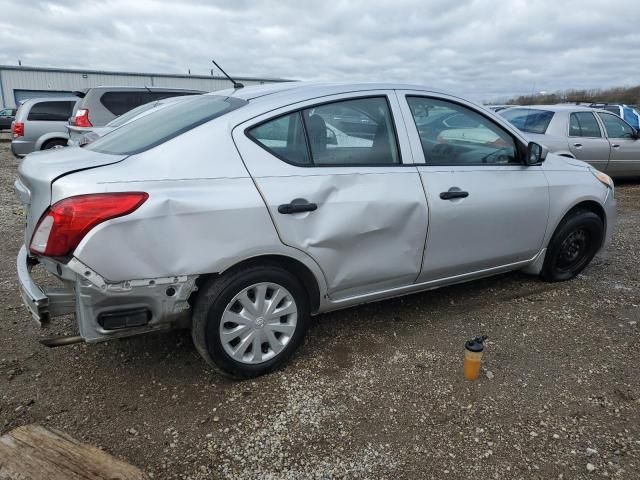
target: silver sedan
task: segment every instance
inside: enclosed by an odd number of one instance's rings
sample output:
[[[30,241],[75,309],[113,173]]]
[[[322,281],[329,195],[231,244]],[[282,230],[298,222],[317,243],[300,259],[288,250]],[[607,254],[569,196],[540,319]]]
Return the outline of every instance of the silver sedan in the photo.
[[[579,161],[548,153],[495,113],[461,98],[419,86],[392,84],[321,84],[287,83],[238,89],[187,98],[128,123],[83,148],[75,147],[30,155],[21,163],[15,187],[26,212],[25,244],[16,260],[22,295],[36,322],[45,323],[62,314],[75,313],[79,328],[78,337],[48,339],[49,345],[100,341],[178,327],[190,327],[195,346],[209,364],[230,377],[245,378],[269,372],[283,364],[301,343],[312,315],[519,269],[551,282],[576,277],[610,240],[615,221],[614,185],[608,176]],[[39,287],[30,274],[37,265],[60,279],[62,288]]]
[[[500,111],[501,115],[526,134],[531,140],[541,143],[551,151],[559,155],[582,160],[613,177],[640,177],[640,133],[617,115],[607,111],[572,105],[560,105],[546,106],[536,106],[516,107]]]

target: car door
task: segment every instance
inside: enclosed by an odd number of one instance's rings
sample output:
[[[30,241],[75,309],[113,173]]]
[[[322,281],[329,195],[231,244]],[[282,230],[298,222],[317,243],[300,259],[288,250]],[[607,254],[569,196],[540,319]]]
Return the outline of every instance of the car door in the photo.
[[[575,157],[588,163],[603,172],[607,170],[610,153],[610,143],[604,135],[593,112],[585,111],[571,112],[568,119],[568,136],[569,148]]]
[[[640,140],[637,139],[637,135],[633,128],[623,120],[616,115],[605,112],[598,112],[597,114],[603,125],[609,142],[611,147],[610,156],[607,172],[610,175],[615,177],[630,176],[640,176]]]
[[[428,96],[419,92],[401,92],[401,102],[412,144],[417,146],[414,156],[422,155],[418,168],[426,192],[429,209],[429,228],[421,275],[417,281],[426,282],[453,278],[466,275],[480,275],[492,269],[509,269],[534,259],[541,249],[547,226],[549,203],[548,183],[541,166],[525,166],[520,160],[524,144],[500,122],[472,105],[456,98],[438,95]],[[469,119],[465,128],[451,128],[442,119],[455,112]]]
[[[268,208],[282,242],[307,253],[319,264],[326,278],[330,296],[336,299],[413,284],[420,272],[428,221],[426,200],[419,175],[413,163],[404,126],[400,123],[397,99],[383,90],[357,94],[339,95],[301,103],[266,114],[234,128],[233,136],[243,159]]]
[[[13,111],[10,109],[5,109],[0,111],[0,129],[7,129],[11,128],[11,123],[13,120]]]

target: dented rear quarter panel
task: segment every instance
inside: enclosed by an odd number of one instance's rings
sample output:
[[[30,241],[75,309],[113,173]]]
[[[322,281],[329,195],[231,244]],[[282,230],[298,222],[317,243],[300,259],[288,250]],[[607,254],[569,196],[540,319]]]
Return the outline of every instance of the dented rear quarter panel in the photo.
[[[280,241],[265,205],[234,147],[229,130],[212,121],[145,152],[129,157],[118,163],[74,173],[58,179],[53,185],[52,202],[74,195],[103,192],[144,191],[150,194],[148,200],[132,214],[105,222],[92,229],[83,239],[74,252],[75,257],[110,282],[198,274],[219,273],[244,260],[260,255],[283,255],[298,260],[308,267],[316,277],[322,293],[325,282],[318,267],[305,253],[283,245]]]

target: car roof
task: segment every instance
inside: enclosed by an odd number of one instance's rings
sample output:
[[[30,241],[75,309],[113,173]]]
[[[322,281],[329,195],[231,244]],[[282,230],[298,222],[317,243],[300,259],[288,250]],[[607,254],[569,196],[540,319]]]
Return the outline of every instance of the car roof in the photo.
[[[587,106],[579,105],[524,105],[520,106],[514,106],[504,111],[516,109],[545,110],[553,112],[565,112],[569,111],[574,112],[587,111],[591,112],[601,109],[592,108]]]
[[[233,89],[233,88],[212,92],[213,95],[221,95],[230,96],[246,100],[250,100],[258,98],[286,92],[295,93],[297,96],[345,93],[351,92],[373,90],[412,90],[427,91],[437,93],[446,93],[440,90],[430,88],[420,85],[416,85],[396,83],[384,83],[364,82],[360,83],[346,82],[284,82],[280,83],[275,83],[245,87],[241,89]]]
[[[76,102],[79,98],[71,96],[66,97],[60,96],[62,97],[49,97],[31,98],[26,100],[22,102],[20,106],[28,106],[43,102],[59,101],[63,101]]]
[[[185,92],[203,94],[208,92],[203,90],[183,88],[144,86],[96,86],[98,87],[93,87],[77,90],[72,93],[80,98],[85,98],[89,92],[101,92],[134,91],[170,92]]]

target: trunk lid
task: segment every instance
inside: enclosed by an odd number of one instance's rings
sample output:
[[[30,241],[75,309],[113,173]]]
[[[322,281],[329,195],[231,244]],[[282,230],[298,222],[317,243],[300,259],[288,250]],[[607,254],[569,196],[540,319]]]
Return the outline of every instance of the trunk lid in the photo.
[[[33,153],[25,157],[18,169],[18,176],[14,185],[16,194],[23,206],[26,218],[25,239],[25,245],[28,247],[34,229],[40,218],[50,205],[51,199],[52,184],[56,179],[72,173],[115,163],[123,160],[127,155],[114,155],[85,150],[78,147],[69,147],[61,149],[53,149]]]

